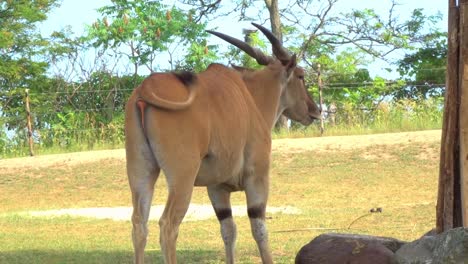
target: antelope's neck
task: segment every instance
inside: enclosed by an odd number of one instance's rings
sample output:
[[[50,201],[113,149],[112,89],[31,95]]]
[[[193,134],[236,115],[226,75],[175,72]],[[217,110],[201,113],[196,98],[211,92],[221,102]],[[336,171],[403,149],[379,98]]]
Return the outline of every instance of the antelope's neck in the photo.
[[[256,105],[268,127],[272,130],[278,118],[282,111],[279,110],[280,102],[281,90],[279,85],[269,85],[268,82],[264,82],[257,80],[245,80],[249,91],[254,99]]]

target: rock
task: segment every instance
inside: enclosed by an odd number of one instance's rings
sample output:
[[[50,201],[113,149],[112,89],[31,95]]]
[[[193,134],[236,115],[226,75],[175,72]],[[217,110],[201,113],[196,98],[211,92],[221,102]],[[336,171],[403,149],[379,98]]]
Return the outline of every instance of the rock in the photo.
[[[468,228],[455,228],[438,235],[426,235],[421,238],[410,243],[408,243],[403,246],[396,252],[396,256],[399,263],[406,264],[440,263],[449,264],[468,264]]]
[[[432,229],[423,235],[424,236],[433,236],[437,235],[436,228],[434,228]]]
[[[423,237],[408,244],[401,247],[396,253],[397,260],[401,263],[432,263],[432,257],[434,247],[437,239],[433,236],[423,236]]]
[[[378,237],[362,235],[346,234],[338,234],[331,233],[318,236],[300,250],[297,255],[295,261],[296,264],[312,264],[319,263],[324,264],[341,263],[358,264],[377,263],[381,264],[392,263],[397,263],[395,258],[394,251],[398,250],[405,242],[400,241],[392,238]]]

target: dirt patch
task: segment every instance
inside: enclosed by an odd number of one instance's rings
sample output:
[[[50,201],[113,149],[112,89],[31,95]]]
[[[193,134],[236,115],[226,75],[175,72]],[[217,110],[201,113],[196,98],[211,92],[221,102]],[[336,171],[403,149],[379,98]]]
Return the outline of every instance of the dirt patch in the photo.
[[[441,134],[441,130],[430,130],[426,131],[408,132],[365,135],[349,136],[320,137],[314,138],[303,138],[285,139],[273,140],[273,151],[289,152],[293,152],[316,151],[314,150],[324,151],[349,150],[365,148],[378,145],[389,145],[415,143],[429,143],[440,142]]]
[[[324,151],[347,150],[366,148],[377,145],[389,145],[411,143],[431,143],[440,142],[441,130],[424,131],[380,134],[366,135],[305,138],[283,139],[273,140],[273,152],[291,153],[309,151]],[[83,152],[60,154],[30,157],[6,159],[0,160],[0,169],[35,168],[57,166],[70,166],[99,161],[105,159],[117,159],[125,161],[125,149],[117,149],[115,150],[107,150]]]
[[[64,166],[71,166],[83,164],[100,161],[106,159],[119,159],[123,161],[125,160],[125,149],[116,149],[114,150],[107,150],[91,151],[70,153],[47,155],[28,157],[5,159],[0,160],[0,169],[25,168],[32,168],[30,167],[39,168],[43,167]]]
[[[362,156],[364,159],[369,160],[395,160],[395,157],[389,154],[385,153],[381,154],[369,153],[363,153]]]

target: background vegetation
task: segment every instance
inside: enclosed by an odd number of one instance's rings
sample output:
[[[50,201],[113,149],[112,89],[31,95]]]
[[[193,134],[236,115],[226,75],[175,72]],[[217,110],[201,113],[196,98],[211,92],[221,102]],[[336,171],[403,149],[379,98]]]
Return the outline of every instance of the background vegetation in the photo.
[[[35,1],[1,1],[0,6],[0,144],[0,158],[27,155],[26,134],[25,89],[30,90],[34,142],[36,154],[102,148],[122,147],[123,137],[123,107],[130,93],[149,72],[188,69],[201,72],[212,61],[259,67],[236,49],[222,50],[208,44],[206,30],[209,21],[225,14],[226,5],[220,1],[183,0],[171,5],[165,5],[163,1],[129,0],[115,0],[99,9],[100,17],[95,21],[89,21],[86,33],[79,36],[67,28],[46,36],[40,33],[38,26],[61,2],[57,0],[39,0]],[[228,7],[230,11],[234,10],[242,20],[264,21],[269,18],[272,29],[283,40],[286,47],[299,54],[301,64],[307,71],[307,84],[310,92],[318,102],[318,64],[323,85],[325,135],[382,132],[440,128],[445,78],[445,62],[447,50],[446,34],[433,26],[441,19],[440,14],[425,14],[423,9],[415,9],[406,21],[395,16],[398,7],[394,1],[385,15],[378,15],[373,9],[351,10],[344,15],[331,12],[340,3],[336,0],[294,1],[286,8],[278,1],[233,1]],[[368,64],[376,58],[390,60],[389,55],[396,51],[401,51],[408,55],[390,62],[398,69],[399,77],[391,80],[369,74]],[[317,126],[306,129],[293,123],[290,131],[280,130],[277,137],[317,135]],[[262,37],[253,32],[250,36],[251,44],[269,52],[269,46]],[[336,105],[336,112],[329,108]]]

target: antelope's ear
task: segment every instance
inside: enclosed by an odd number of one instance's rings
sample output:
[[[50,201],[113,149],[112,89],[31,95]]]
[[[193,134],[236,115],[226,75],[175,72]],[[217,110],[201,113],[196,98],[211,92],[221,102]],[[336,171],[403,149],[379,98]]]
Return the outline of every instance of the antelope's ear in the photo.
[[[296,54],[293,54],[289,60],[282,64],[286,67],[287,76],[289,77],[294,70],[297,66],[297,59]]]

